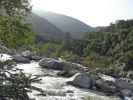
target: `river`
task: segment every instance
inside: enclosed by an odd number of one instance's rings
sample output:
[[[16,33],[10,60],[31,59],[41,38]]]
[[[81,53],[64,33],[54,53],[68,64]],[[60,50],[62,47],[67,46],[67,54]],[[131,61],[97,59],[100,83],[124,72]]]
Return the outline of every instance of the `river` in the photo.
[[[34,62],[34,61],[28,64],[18,64],[17,67],[24,70],[25,73],[28,74],[37,75],[41,76],[41,80],[42,79],[40,83],[35,83],[31,85],[38,87],[39,88],[40,88],[46,92],[46,96],[38,96],[37,93],[39,92],[35,91],[34,91],[28,95],[31,95],[29,96],[36,99],[34,100],[85,100],[85,97],[90,96],[88,97],[93,98],[90,100],[120,100],[118,99],[105,96],[101,93],[96,92],[89,90],[79,88],[69,85],[66,84],[67,81],[73,79],[71,78],[67,78],[59,77],[56,75],[58,71],[55,70],[43,69],[39,66],[38,62]]]
[[[90,99],[88,100],[119,100],[119,99],[112,97],[108,97],[104,95],[101,93],[94,91],[91,90],[78,88],[73,86],[69,85],[66,84],[67,81],[72,80],[73,77],[69,78],[59,77],[57,75],[58,71],[54,70],[47,69],[43,69],[39,66],[38,62],[32,61],[30,62],[32,63],[24,64],[17,64],[17,66],[16,67],[23,70],[26,74],[30,74],[39,76],[41,77],[41,81],[38,83],[31,84],[34,86],[40,88],[44,91],[45,91],[46,96],[38,95],[39,92],[37,91],[32,91],[32,92],[28,94],[31,98],[34,98],[36,100],[86,100],[85,97],[90,97]],[[0,54],[0,61],[5,61],[10,59],[11,61],[12,57],[12,56],[5,54]]]

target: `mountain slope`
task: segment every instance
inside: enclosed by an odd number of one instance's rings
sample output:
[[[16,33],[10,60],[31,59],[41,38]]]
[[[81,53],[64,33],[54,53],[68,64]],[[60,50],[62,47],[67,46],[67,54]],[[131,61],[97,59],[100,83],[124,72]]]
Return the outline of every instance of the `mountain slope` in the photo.
[[[94,30],[93,29],[93,28],[78,20],[71,17],[69,17],[67,16],[54,13],[42,11],[32,11],[37,14],[43,18],[46,19],[54,25],[65,33],[69,32],[73,38],[81,38],[83,37],[83,33],[89,32]]]
[[[54,25],[50,23],[47,19],[42,18],[36,14],[32,13],[25,19],[29,22],[27,23],[31,23],[33,29],[37,34],[37,36],[41,39],[62,39],[64,37],[64,33]]]

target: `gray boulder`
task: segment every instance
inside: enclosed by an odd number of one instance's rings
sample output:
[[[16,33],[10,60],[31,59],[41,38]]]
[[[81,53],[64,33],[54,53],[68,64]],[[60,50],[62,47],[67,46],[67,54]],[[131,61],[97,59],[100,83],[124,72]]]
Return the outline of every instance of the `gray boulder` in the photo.
[[[59,70],[63,70],[63,65],[62,67],[61,61],[50,58],[42,58],[44,59],[40,60],[39,64],[40,66],[45,68]]]
[[[28,59],[37,61],[41,60],[41,57],[37,55],[33,55]]]
[[[107,94],[111,94],[109,95],[116,93],[117,89],[112,81],[105,81],[101,79],[97,79],[99,80],[96,80],[96,89],[99,91],[103,92]]]
[[[122,89],[124,90],[121,90],[122,95],[128,97],[132,97],[133,95],[133,91],[126,89]]]
[[[17,55],[13,55],[13,60],[18,63],[30,63],[30,60],[26,58],[21,56],[20,54],[15,54]]]
[[[133,91],[133,83],[120,79],[117,79],[115,83],[115,86],[120,90],[126,89],[129,90]]]
[[[78,87],[88,89],[93,87],[94,83],[93,79],[89,77],[89,75],[85,73],[79,73],[75,74],[72,78],[73,79],[67,82],[67,83]]]
[[[51,69],[62,70],[66,73],[70,71],[70,74],[72,70],[73,72],[73,70],[79,72],[85,72],[86,69],[87,68],[79,64],[69,62],[60,60],[58,60],[50,58],[42,58],[44,59],[40,60],[39,65],[43,67]]]

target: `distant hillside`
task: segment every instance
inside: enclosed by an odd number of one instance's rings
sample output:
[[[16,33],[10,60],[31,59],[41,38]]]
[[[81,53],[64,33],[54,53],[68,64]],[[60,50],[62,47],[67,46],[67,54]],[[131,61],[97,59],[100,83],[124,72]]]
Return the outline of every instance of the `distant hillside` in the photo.
[[[71,17],[70,17],[63,15],[53,13],[49,12],[39,11],[32,11],[43,18],[48,20],[48,21],[54,25],[59,29],[63,31],[65,33],[69,32],[73,38],[78,38],[78,39],[83,37],[84,34],[83,33],[89,32],[94,30],[93,28],[78,20]]]
[[[43,40],[44,39],[62,39],[64,37],[64,33],[54,25],[50,23],[47,19],[43,18],[42,18],[36,14],[33,13],[29,15],[26,19],[28,22],[32,24],[32,26],[33,30],[37,33],[38,37],[38,38]]]

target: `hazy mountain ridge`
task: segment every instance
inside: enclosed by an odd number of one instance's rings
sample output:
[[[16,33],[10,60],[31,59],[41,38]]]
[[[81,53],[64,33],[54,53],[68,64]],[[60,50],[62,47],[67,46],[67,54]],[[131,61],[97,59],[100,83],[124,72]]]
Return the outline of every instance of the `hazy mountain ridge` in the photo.
[[[89,32],[94,30],[93,28],[82,22],[74,18],[64,15],[54,13],[50,12],[42,11],[38,12],[40,11],[32,11],[37,14],[43,18],[46,19],[54,25],[65,33],[69,32],[73,38],[82,38],[84,34],[83,33]]]
[[[52,24],[47,20],[41,17],[34,13],[31,13],[26,19],[28,22],[29,23],[31,24],[33,29],[41,39],[62,39],[64,37],[64,33],[54,25]]]
[[[85,33],[90,32],[94,30],[95,29],[78,20],[71,17],[69,17],[67,16],[54,13],[41,11],[39,13],[37,10],[37,12],[33,10],[31,14],[29,15],[28,16],[26,19],[32,26],[33,30],[36,32],[39,39],[39,40],[50,39],[64,39],[66,33],[70,33],[71,37],[75,39],[81,39],[84,35]]]

